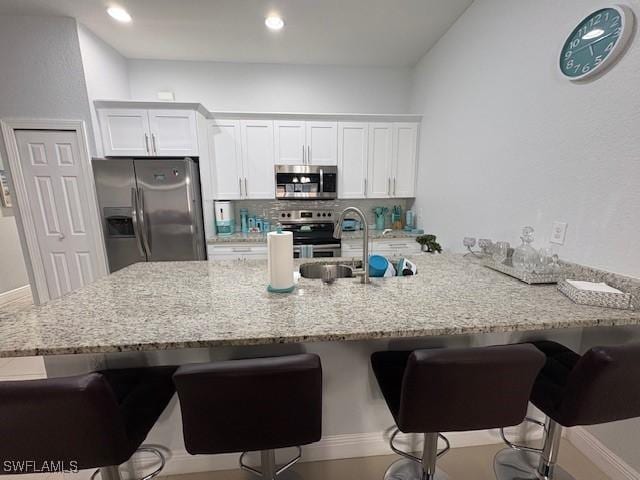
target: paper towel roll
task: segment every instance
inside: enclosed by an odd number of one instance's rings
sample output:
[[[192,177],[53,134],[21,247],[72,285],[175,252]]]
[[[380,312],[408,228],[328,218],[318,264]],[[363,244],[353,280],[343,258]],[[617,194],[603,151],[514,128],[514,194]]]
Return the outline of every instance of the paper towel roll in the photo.
[[[275,231],[267,234],[268,252],[268,269],[269,283],[268,290],[274,292],[279,292],[284,293],[292,291],[294,286],[293,273],[293,236],[292,232]]]

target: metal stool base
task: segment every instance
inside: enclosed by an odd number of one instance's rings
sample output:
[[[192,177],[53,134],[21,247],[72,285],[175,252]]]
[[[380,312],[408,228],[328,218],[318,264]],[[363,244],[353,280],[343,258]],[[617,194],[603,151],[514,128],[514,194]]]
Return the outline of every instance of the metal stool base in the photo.
[[[537,469],[541,456],[531,452],[524,452],[508,448],[497,453],[494,459],[494,472],[498,480],[574,480],[576,479],[558,465],[555,465],[552,477],[544,477],[537,473]]]
[[[384,480],[448,480],[448,476],[438,468],[436,470],[436,474],[430,478],[427,478],[425,473],[421,464],[409,459],[399,459],[389,466],[384,476]]]
[[[245,471],[243,477],[247,480],[303,480],[302,476],[296,472],[292,470],[287,470],[277,475],[274,477],[270,478],[262,475],[258,475],[252,472]]]

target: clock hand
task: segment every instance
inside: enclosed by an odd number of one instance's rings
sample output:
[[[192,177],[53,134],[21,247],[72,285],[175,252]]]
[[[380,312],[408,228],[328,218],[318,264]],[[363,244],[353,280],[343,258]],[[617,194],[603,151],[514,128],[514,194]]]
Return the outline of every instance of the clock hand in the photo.
[[[591,47],[597,43],[613,35],[614,33],[612,32],[594,41],[579,48],[574,51],[574,53],[576,53],[586,48]]]

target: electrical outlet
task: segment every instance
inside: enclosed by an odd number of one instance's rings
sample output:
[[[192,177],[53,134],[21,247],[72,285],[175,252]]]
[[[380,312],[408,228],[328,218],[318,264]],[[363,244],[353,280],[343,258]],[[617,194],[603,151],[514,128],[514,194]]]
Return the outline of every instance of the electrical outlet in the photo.
[[[550,242],[551,243],[559,245],[564,245],[566,236],[567,227],[568,227],[567,223],[563,222],[556,221],[553,222],[551,235]]]

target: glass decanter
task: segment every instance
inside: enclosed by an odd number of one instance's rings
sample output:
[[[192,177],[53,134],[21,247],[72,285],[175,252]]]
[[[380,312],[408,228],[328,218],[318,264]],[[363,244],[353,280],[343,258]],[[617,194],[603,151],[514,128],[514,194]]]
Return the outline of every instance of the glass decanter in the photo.
[[[534,228],[527,226],[522,229],[522,237],[521,235],[522,244],[514,250],[512,261],[513,267],[517,270],[532,273],[535,268],[538,261],[538,253],[531,245],[534,239]]]

